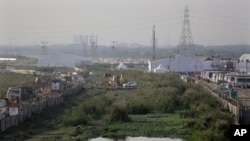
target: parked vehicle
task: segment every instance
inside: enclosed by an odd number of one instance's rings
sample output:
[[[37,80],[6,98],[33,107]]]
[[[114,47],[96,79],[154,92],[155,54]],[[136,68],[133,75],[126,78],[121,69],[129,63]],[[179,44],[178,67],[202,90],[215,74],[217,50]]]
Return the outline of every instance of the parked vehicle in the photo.
[[[133,87],[134,88],[138,86],[137,82],[133,81],[129,81],[131,82],[124,83],[123,86],[124,87]]]
[[[231,87],[229,83],[223,83],[219,85],[214,89],[213,88],[213,92],[218,93],[230,94],[231,90]]]
[[[220,83],[217,87],[217,89],[223,89],[221,88],[231,89],[232,87],[233,86],[229,83]]]

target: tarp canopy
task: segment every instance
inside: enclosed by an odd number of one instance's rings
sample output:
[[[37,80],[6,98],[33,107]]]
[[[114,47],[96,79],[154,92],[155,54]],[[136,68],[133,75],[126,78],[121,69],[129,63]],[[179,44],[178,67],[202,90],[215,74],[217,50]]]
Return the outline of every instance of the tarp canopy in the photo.
[[[154,73],[166,73],[167,71],[167,69],[163,66],[160,64],[159,66],[154,69]]]
[[[250,72],[250,61],[249,63],[250,59],[250,54],[242,54],[240,58],[239,58],[237,63],[236,66],[238,72],[245,74],[247,73],[248,75]]]
[[[211,65],[212,61],[202,61],[195,58],[179,55],[175,56],[162,59],[156,60],[148,61],[149,66],[149,71],[152,72],[153,72],[155,68],[156,68],[160,65],[166,69],[171,72],[192,72],[206,70],[211,70]]]
[[[127,66],[125,64],[121,63],[117,66],[118,71],[119,70],[127,70]]]

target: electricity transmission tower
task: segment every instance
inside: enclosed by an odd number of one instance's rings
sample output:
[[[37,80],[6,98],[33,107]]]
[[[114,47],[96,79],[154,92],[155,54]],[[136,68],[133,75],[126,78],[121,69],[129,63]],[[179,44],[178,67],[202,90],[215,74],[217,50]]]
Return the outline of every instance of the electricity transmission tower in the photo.
[[[180,54],[186,53],[186,51],[192,51],[193,41],[191,30],[189,18],[189,11],[187,6],[186,5],[184,12],[184,18],[182,28],[181,34],[178,47],[180,52]]]

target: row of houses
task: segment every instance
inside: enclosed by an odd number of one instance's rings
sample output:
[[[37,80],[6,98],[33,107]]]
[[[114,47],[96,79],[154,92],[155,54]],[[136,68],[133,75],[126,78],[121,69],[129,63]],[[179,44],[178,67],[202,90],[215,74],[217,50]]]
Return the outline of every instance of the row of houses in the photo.
[[[228,83],[233,86],[238,87],[244,87],[242,88],[250,87],[250,75],[242,74],[241,74],[237,72],[233,72],[219,71],[204,71],[202,72],[201,73],[201,79],[205,80],[209,82],[219,83],[223,82]]]
[[[249,63],[250,58],[250,54],[244,54],[237,60],[202,60],[195,57],[182,56],[182,55],[171,56],[166,58],[155,60],[149,60],[148,62],[148,66],[149,72],[159,72],[163,73],[168,72],[178,72],[176,73],[185,72],[192,72],[213,71],[220,71],[237,72],[243,74],[249,73],[248,70],[250,70],[248,63]]]
[[[195,58],[184,56],[178,55],[156,60],[152,60],[148,61],[149,72],[160,73],[165,73],[169,72],[178,73],[191,73],[200,74],[200,78],[208,81],[217,83],[222,82],[227,82],[235,86],[240,87],[250,87],[250,74],[248,70],[250,71],[248,63],[249,63],[250,58],[250,54],[244,54],[237,60],[202,60]]]

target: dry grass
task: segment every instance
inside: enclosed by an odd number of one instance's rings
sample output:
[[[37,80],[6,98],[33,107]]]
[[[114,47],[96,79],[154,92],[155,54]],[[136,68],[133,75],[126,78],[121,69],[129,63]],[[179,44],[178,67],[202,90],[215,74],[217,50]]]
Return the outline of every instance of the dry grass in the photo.
[[[0,98],[1,98],[5,97],[7,90],[10,87],[19,87],[26,83],[33,82],[34,82],[35,78],[36,77],[31,75],[17,74],[12,73],[10,74],[4,74],[0,73]]]

